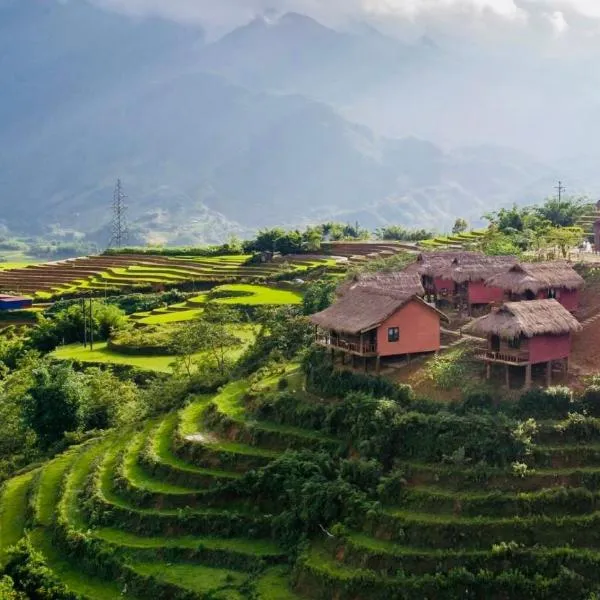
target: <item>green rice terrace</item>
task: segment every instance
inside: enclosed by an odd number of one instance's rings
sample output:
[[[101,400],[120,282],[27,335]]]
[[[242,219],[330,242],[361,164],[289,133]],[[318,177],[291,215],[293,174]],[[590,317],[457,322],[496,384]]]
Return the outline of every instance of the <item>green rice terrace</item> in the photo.
[[[17,583],[44,567],[44,583],[55,595],[31,595],[36,598],[266,599],[553,598],[593,598],[600,587],[600,421],[588,413],[600,413],[589,395],[575,399],[567,391],[531,392],[510,406],[473,398],[450,408],[415,399],[409,389],[379,378],[333,371],[322,354],[313,350],[301,365],[295,362],[228,383],[217,392],[191,396],[183,407],[92,438],[6,481],[0,504],[0,563]]]
[[[202,290],[202,286],[246,281],[255,283],[275,279],[283,275],[304,275],[316,269],[337,267],[337,260],[328,257],[292,256],[281,257],[266,263],[254,263],[251,255],[238,255],[207,257],[169,257],[156,254],[110,254],[21,267],[10,265],[0,270],[0,291],[34,295],[39,300],[89,293],[98,295],[135,290],[155,290],[185,286]]]

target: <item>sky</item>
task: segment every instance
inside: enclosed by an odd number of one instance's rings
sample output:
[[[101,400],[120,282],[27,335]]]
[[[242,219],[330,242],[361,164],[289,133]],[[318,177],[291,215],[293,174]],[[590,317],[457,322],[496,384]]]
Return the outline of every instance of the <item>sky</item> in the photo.
[[[96,3],[117,10],[138,14],[157,15],[182,21],[202,23],[210,28],[227,28],[249,21],[255,16],[271,9],[281,12],[294,11],[309,15],[330,24],[366,19],[401,32],[410,27],[421,29],[442,29],[446,26],[455,29],[465,29],[491,35],[498,31],[519,33],[532,32],[539,36],[551,39],[565,36],[574,31],[585,38],[600,35],[600,0],[91,0]]]

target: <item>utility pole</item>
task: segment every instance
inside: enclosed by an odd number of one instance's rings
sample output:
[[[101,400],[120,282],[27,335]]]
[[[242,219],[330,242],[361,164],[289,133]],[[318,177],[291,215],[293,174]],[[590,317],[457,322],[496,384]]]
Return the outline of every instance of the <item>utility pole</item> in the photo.
[[[89,319],[90,341],[90,350],[94,351],[93,350],[94,337],[93,328],[93,301],[91,297],[90,296],[89,303]]]
[[[127,206],[125,202],[127,196],[123,193],[121,181],[118,178],[113,195],[111,233],[111,239],[109,244],[109,248],[121,248],[127,243],[128,239],[127,214]]]
[[[81,298],[82,310],[83,319],[84,333],[84,348],[87,348],[87,315],[86,311],[85,298]]]
[[[559,180],[558,182],[558,186],[555,187],[558,193],[558,198],[559,204],[562,200],[563,193],[566,191],[566,188],[563,186],[562,181]]]

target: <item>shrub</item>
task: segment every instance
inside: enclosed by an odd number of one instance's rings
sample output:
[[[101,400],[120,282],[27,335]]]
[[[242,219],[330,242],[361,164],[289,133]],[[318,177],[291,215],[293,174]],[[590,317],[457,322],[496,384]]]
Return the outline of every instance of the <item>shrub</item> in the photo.
[[[522,394],[517,404],[517,412],[522,416],[532,416],[536,418],[564,418],[573,408],[573,396],[571,390],[566,387],[553,387],[546,389],[535,389],[529,390]]]

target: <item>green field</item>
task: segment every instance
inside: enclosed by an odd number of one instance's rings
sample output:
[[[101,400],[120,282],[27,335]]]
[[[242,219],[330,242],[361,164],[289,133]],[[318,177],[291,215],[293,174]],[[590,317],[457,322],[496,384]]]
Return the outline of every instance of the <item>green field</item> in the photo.
[[[275,305],[298,304],[302,302],[302,295],[298,292],[264,286],[254,285],[235,284],[221,286],[213,290],[217,293],[224,293],[231,294],[233,297],[225,298],[218,298],[216,302],[224,304],[259,305]]]
[[[138,356],[122,354],[108,348],[106,342],[94,343],[94,349],[84,348],[82,344],[71,344],[59,347],[51,354],[55,358],[61,360],[68,360],[87,363],[125,365],[139,368],[143,370],[170,373],[176,357],[171,355],[147,356]],[[239,358],[246,348],[253,340],[255,336],[255,329],[251,326],[243,326],[236,329],[236,336],[242,340],[242,344],[230,350],[229,355],[232,360]],[[199,353],[194,356],[195,360],[201,360],[205,354]]]

